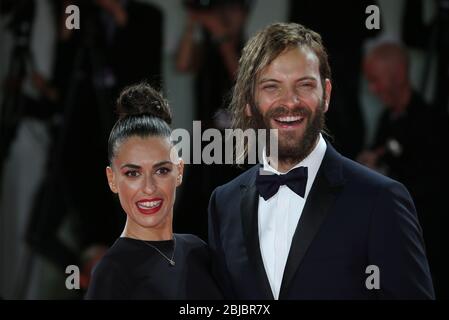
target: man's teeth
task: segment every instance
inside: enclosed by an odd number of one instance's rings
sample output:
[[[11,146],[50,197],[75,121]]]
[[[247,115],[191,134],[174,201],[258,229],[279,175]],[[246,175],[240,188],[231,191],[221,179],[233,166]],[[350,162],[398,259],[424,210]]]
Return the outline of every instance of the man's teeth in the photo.
[[[276,118],[277,121],[284,122],[293,122],[301,120],[303,118],[300,116],[284,116],[286,117],[282,117]]]
[[[152,201],[140,202],[136,205],[138,205],[138,207],[145,209],[149,209],[154,208],[160,205],[162,201],[163,200],[160,200],[156,201]]]

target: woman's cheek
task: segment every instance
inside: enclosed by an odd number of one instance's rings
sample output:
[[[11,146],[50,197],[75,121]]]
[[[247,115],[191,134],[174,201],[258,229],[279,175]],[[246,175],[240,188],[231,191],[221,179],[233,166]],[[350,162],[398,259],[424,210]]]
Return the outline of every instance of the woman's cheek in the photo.
[[[142,182],[138,180],[131,181],[123,180],[121,184],[122,189],[125,193],[134,192],[140,189],[141,187]]]

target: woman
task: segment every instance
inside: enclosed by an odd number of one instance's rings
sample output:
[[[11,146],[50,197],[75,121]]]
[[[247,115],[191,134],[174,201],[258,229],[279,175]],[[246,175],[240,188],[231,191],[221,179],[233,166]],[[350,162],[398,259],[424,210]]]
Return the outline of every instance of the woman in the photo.
[[[122,207],[127,215],[126,224],[122,234],[94,269],[86,298],[91,299],[220,299],[221,295],[209,272],[208,248],[204,242],[194,235],[174,234],[172,228],[174,206],[176,189],[182,182],[183,166],[182,160],[171,156],[172,145],[170,138],[171,115],[168,104],[161,95],[147,84],[140,84],[124,89],[118,100],[118,110],[120,117],[110,133],[109,142],[109,157],[110,165],[106,169],[107,178],[111,190],[118,195]]]

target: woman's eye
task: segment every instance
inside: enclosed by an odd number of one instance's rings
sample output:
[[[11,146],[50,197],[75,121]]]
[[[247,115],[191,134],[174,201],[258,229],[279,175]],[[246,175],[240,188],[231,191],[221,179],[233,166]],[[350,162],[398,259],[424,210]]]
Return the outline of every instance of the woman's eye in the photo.
[[[140,173],[138,171],[133,170],[125,172],[125,175],[128,177],[136,177],[140,176]]]
[[[156,172],[156,174],[160,175],[164,175],[168,174],[171,170],[169,168],[161,167],[163,168],[159,168]]]

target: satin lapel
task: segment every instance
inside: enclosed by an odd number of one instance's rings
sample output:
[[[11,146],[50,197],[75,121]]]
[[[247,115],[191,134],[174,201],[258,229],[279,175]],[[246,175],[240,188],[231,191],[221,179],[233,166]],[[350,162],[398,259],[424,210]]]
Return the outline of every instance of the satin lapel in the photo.
[[[256,276],[264,293],[266,299],[274,299],[264,266],[260,250],[258,231],[258,208],[259,194],[253,180],[249,185],[242,185],[241,188],[242,194],[240,208],[241,210],[242,224],[249,260],[256,272]],[[256,169],[256,175],[258,172]]]
[[[336,151],[328,144],[328,156],[326,160],[323,159],[322,167],[318,173],[308,197],[293,237],[282,281],[279,299],[285,299],[288,292],[288,288],[306,253],[315,236],[319,230],[338,194],[343,184],[341,177],[341,171],[338,166],[331,164],[338,157]]]

